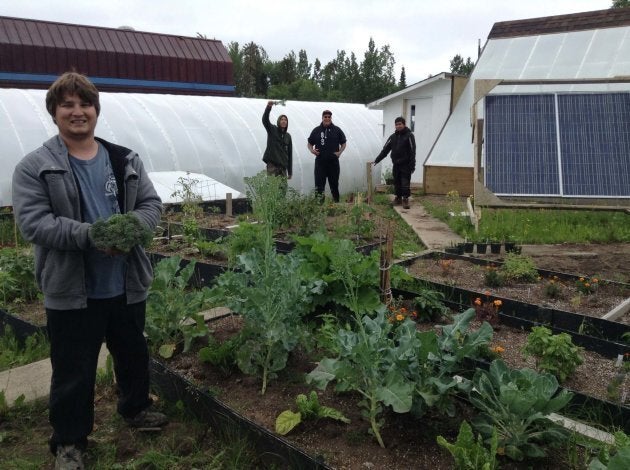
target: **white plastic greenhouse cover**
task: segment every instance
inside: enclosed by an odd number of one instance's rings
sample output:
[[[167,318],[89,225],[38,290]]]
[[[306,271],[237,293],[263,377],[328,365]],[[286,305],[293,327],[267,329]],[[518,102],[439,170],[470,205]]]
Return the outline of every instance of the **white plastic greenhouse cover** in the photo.
[[[173,95],[119,93],[100,93],[101,109],[95,135],[130,148],[139,153],[148,172],[178,171],[200,173],[241,192],[245,192],[243,178],[264,170],[262,157],[266,144],[266,132],[261,121],[267,100],[259,99]],[[306,147],[307,138],[313,128],[321,122],[321,112],[329,108],[333,114],[333,122],[342,128],[348,140],[347,147],[340,160],[341,165],[340,188],[341,193],[366,190],[365,164],[375,158],[382,146],[382,111],[369,109],[359,104],[286,101],[286,106],[274,106],[270,118],[273,124],[281,113],[289,117],[289,129],[293,142],[293,176],[289,185],[302,192],[310,192],[314,187],[314,157]],[[6,171],[0,172],[0,206],[11,206],[11,180],[14,167],[23,156],[40,146],[46,140],[58,132],[45,108],[45,90],[0,89],[0,135],[2,162]],[[376,179],[381,173],[377,166],[373,171]]]
[[[454,110],[424,165],[464,167],[473,167],[473,149],[470,116],[474,98],[474,81],[480,79],[576,79],[630,77],[630,27],[611,28],[510,38],[491,39],[487,43]],[[630,83],[612,83],[608,84],[590,84],[527,86],[521,85],[496,87],[493,93],[592,92],[630,91]],[[477,109],[483,113],[483,106]]]

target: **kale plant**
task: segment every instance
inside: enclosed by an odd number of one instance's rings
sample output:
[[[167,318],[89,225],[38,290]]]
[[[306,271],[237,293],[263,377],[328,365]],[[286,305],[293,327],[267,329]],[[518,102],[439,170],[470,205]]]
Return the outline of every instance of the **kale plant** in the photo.
[[[90,229],[90,236],[97,249],[105,251],[108,250],[117,250],[127,254],[136,245],[147,247],[151,242],[154,235],[149,228],[145,225],[132,213],[115,214],[105,220],[100,219],[93,223]]]

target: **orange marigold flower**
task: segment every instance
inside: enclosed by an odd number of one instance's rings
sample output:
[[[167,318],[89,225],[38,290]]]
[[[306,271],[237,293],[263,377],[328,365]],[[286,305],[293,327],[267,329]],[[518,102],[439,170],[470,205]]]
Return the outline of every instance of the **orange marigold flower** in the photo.
[[[417,312],[413,311],[411,314],[412,317],[416,318],[417,316]]]
[[[481,304],[482,303],[480,298],[476,298],[474,301],[474,304],[480,306]]]
[[[496,307],[500,307],[502,305],[502,301],[498,299],[497,300],[493,300],[495,301],[493,302]]]
[[[400,308],[400,312],[402,313],[406,313],[407,309],[405,307],[401,307],[403,308]]]
[[[579,281],[584,282],[585,279],[582,277],[581,278],[580,276]]]
[[[593,278],[592,281],[594,283],[598,283],[598,279],[597,278]]]
[[[399,321],[403,321],[405,317],[405,316],[401,314],[397,314],[396,316],[396,320]]]
[[[503,353],[505,350],[504,348],[500,346],[495,346],[497,347],[492,348],[492,351],[499,354]]]
[[[586,282],[585,281],[584,286],[588,288],[589,286],[590,288],[590,283]]]

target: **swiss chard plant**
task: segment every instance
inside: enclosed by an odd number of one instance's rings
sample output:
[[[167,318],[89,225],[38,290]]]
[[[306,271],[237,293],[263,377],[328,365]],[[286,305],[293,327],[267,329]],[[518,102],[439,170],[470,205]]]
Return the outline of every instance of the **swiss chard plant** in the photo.
[[[311,391],[309,395],[299,394],[296,398],[297,412],[286,410],[280,413],[276,419],[275,429],[278,434],[286,435],[300,423],[307,420],[315,421],[324,418],[334,419],[346,423],[351,421],[336,409],[330,407],[324,406],[319,403],[318,395],[315,391]]]
[[[190,289],[188,285],[194,273],[195,260],[180,268],[181,258],[176,256],[161,260],[156,266],[154,272],[154,278],[148,295],[145,330],[147,334],[150,347],[165,358],[170,358],[174,353],[178,345],[183,345],[183,350],[188,351],[194,339],[207,337],[209,331],[200,312],[207,306],[210,290],[205,287],[199,290]]]
[[[11,247],[11,248],[0,248],[0,302],[6,305],[11,302],[18,301],[26,302],[34,300],[37,296],[39,291],[35,280],[34,267],[34,260],[32,250],[27,248]]]
[[[455,460],[455,468],[458,470],[493,470],[499,467],[496,458],[498,446],[497,430],[495,428],[490,439],[490,449],[485,448],[481,434],[476,441],[470,425],[465,419],[460,426],[459,433],[455,442],[450,444],[443,436],[437,436],[437,443],[442,447],[448,450]]]
[[[469,395],[470,401],[481,413],[473,419],[473,425],[486,438],[490,438],[495,427],[498,433],[500,452],[519,462],[525,458],[545,457],[544,447],[558,445],[567,439],[568,434],[566,430],[548,419],[549,414],[560,411],[572,399],[572,394],[564,390],[557,393],[558,383],[553,375],[545,373],[541,374],[531,369],[510,370],[502,360],[494,360],[487,371],[478,369],[472,380],[473,387]]]

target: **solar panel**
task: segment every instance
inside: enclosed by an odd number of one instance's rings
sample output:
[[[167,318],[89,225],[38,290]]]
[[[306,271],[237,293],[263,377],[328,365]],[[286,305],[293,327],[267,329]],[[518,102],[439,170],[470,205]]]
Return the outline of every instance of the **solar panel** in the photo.
[[[486,97],[486,134],[485,143],[486,151],[485,170],[487,187],[497,194],[530,195],[559,195],[559,179],[554,95],[491,95]]]
[[[593,93],[586,94],[490,95],[486,97],[485,176],[486,186],[498,195],[528,195],[582,197],[630,197],[630,93]]]
[[[630,196],[630,93],[608,93],[606,94],[570,94],[558,96],[558,104],[563,182],[563,193],[569,196]]]

